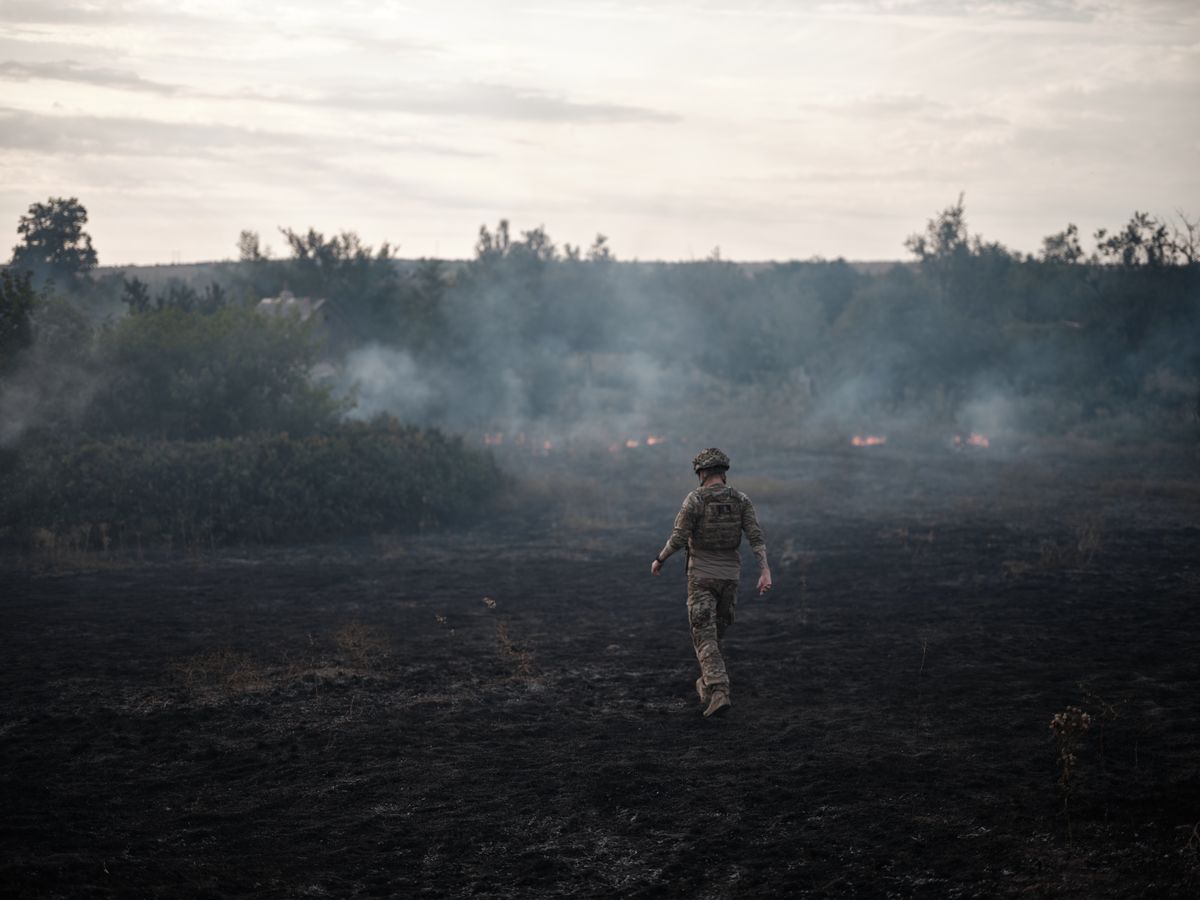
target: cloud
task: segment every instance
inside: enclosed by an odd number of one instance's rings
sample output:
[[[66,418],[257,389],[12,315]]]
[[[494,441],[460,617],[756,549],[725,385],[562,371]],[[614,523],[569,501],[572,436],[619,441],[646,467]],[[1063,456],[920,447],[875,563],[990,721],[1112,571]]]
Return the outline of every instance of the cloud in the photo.
[[[415,114],[548,123],[614,123],[618,122],[669,123],[680,120],[677,115],[635,106],[602,102],[582,102],[554,93],[499,84],[471,83],[433,88],[401,84],[358,90],[343,89],[306,95],[249,90],[237,92],[206,91],[146,79],[129,70],[84,65],[72,60],[40,62],[9,61],[0,63],[0,79],[15,81],[48,80],[120,89],[163,96],[186,96],[214,100],[228,100],[317,107],[336,110],[411,113]]]
[[[249,91],[228,97],[246,100],[347,110],[406,113],[446,117],[463,117],[546,123],[615,123],[619,122],[672,123],[680,120],[679,115],[636,106],[602,102],[583,102],[550,92],[491,83],[469,83],[443,87],[426,87],[401,84],[359,91],[345,89],[306,96]]]
[[[17,150],[48,154],[104,157],[153,156],[176,154],[194,157],[219,155],[223,151],[246,149],[281,151],[309,158],[315,166],[322,151],[348,143],[356,147],[362,146],[365,140],[358,136],[334,138],[297,133],[256,129],[217,123],[174,122],[147,118],[74,115],[51,115],[10,108],[0,107],[0,150]],[[478,157],[484,154],[383,134],[379,134],[366,144],[389,153],[411,153],[455,157]]]
[[[8,23],[37,24],[66,24],[82,22],[109,21],[121,20],[129,14],[128,10],[107,8],[89,4],[70,2],[54,2],[54,0],[10,0],[4,4],[3,15],[4,21]]]
[[[875,119],[886,118],[951,123],[957,126],[984,126],[1009,124],[1004,118],[975,110],[960,109],[917,93],[904,93],[888,94],[879,93],[852,98],[841,103],[809,104],[806,108],[815,111],[838,116]]]
[[[398,54],[408,56],[444,54],[444,48],[431,42],[411,39],[407,37],[399,37],[384,33],[373,33],[348,29],[337,29],[328,34],[353,51],[361,51],[374,54],[382,54],[392,57]]]
[[[180,123],[132,117],[106,117],[79,115],[48,115],[10,108],[0,108],[0,148],[33,151],[43,153],[111,156],[154,155],[183,151],[199,156],[206,150],[255,146],[272,146],[286,140],[300,141],[308,138],[217,124]]]
[[[2,12],[3,22],[9,24],[40,25],[62,25],[142,22],[155,21],[184,21],[193,18],[185,12],[171,9],[169,5],[160,5],[142,2],[76,2],[72,0],[5,0]]]
[[[86,66],[70,60],[47,62],[23,62],[7,61],[0,64],[0,78],[16,81],[49,80],[86,84],[103,87],[110,87],[169,96],[180,93],[182,89],[178,86],[147,80],[132,72],[112,68]]]

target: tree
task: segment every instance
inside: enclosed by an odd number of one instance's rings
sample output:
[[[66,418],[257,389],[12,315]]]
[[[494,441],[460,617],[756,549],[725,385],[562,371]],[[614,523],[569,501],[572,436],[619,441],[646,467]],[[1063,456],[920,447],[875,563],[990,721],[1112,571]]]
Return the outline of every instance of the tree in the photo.
[[[251,230],[241,230],[237,244],[239,253],[239,261],[255,263],[264,261],[269,259],[271,255],[271,249],[262,245],[259,234]]]
[[[488,229],[486,225],[481,225],[475,249],[477,262],[486,262],[506,256],[510,248],[511,243],[509,223],[507,219],[501,219],[494,236]]]
[[[531,230],[521,232],[521,237],[518,241],[511,238],[510,224],[507,219],[501,219],[493,236],[485,225],[481,225],[475,248],[477,263],[487,263],[502,259],[508,259],[539,264],[556,261],[559,257],[558,250],[542,224]],[[578,257],[578,248],[571,249]]]
[[[20,270],[30,271],[36,276],[70,283],[85,278],[97,266],[97,255],[93,247],[91,237],[82,229],[88,220],[87,210],[76,198],[51,198],[45,203],[34,203],[19,221],[18,232],[24,240],[13,249],[12,266]]]
[[[1106,260],[1128,267],[1137,266],[1159,267],[1174,263],[1175,252],[1167,226],[1162,222],[1146,213],[1135,211],[1127,225],[1119,232],[1110,236],[1105,229],[1100,229],[1095,235],[1100,256]]]
[[[948,207],[927,223],[925,233],[910,235],[905,241],[905,247],[923,262],[944,262],[956,256],[964,255],[969,252],[968,231],[965,219],[964,194],[960,193],[956,203]]]
[[[39,300],[38,294],[33,286],[31,273],[5,269],[0,272],[0,373],[11,369],[17,354],[31,345],[33,340],[32,313]]]
[[[1079,241],[1077,225],[1070,223],[1064,231],[1045,237],[1043,241],[1042,261],[1050,263],[1076,264],[1083,258],[1084,254]]]
[[[961,192],[956,203],[948,207],[932,219],[928,220],[924,234],[911,234],[905,241],[906,248],[919,258],[923,270],[928,274],[940,300],[945,301],[948,297],[953,283],[961,276],[964,264],[970,257],[969,235],[965,218],[964,196]]]
[[[1171,247],[1176,258],[1186,265],[1193,265],[1200,262],[1200,219],[1192,220],[1181,210],[1177,210],[1177,215],[1182,225],[1172,225]]]
[[[136,315],[147,312],[151,307],[151,298],[148,285],[135,276],[131,279],[123,279],[123,291],[121,299],[127,306],[130,314]]]
[[[309,378],[318,348],[308,325],[289,318],[271,318],[242,307],[224,306],[209,313],[168,302],[162,306],[124,317],[100,333],[97,357],[107,374],[87,411],[86,426],[94,432],[189,440],[236,436],[259,430],[306,434],[335,422],[344,406]]]
[[[598,233],[588,251],[587,259],[592,262],[596,262],[605,263],[615,261],[616,258],[608,245],[608,239],[605,235]]]
[[[167,284],[165,292],[161,292],[152,300],[148,284],[135,277],[131,279],[123,279],[123,289],[121,300],[127,305],[130,315],[140,315],[152,311],[173,308],[205,315],[214,315],[229,304],[228,292],[217,282],[211,282],[201,293],[189,284],[173,278]]]
[[[311,228],[304,234],[288,228],[280,228],[292,253],[290,270],[301,283],[301,289],[318,295],[335,297],[340,294],[354,294],[362,292],[372,280],[394,281],[393,251],[391,245],[385,242],[376,252],[353,231],[344,231],[328,239],[321,233]]]

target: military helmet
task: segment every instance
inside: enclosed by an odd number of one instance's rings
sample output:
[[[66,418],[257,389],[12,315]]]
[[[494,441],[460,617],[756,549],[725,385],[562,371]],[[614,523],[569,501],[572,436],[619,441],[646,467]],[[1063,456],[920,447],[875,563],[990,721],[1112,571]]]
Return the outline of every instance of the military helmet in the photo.
[[[731,466],[729,457],[719,449],[714,447],[702,450],[693,460],[693,468],[696,473],[706,469],[727,469]]]

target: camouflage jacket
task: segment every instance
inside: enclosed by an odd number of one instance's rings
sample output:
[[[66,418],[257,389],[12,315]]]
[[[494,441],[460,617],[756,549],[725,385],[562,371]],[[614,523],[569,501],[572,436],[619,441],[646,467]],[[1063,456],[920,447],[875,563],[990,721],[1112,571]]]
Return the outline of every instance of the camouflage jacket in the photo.
[[[686,546],[689,550],[688,571],[691,576],[736,580],[740,573],[740,558],[738,552],[741,535],[745,534],[761,570],[766,568],[767,562],[765,537],[757,519],[752,502],[746,494],[722,484],[694,490],[687,495],[675,520],[671,535],[658,557],[663,560]]]

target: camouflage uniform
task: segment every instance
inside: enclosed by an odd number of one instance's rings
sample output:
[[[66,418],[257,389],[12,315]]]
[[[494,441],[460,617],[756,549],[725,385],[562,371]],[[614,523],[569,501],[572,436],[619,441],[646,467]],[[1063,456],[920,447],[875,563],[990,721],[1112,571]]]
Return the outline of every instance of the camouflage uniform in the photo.
[[[697,687],[702,699],[715,690],[729,691],[729,679],[720,645],[726,629],[733,623],[740,570],[738,547],[744,532],[762,570],[767,566],[765,539],[750,499],[743,493],[722,483],[696,489],[687,495],[676,517],[672,533],[658,557],[662,561],[684,547],[688,547],[688,614],[693,644],[701,672]]]

